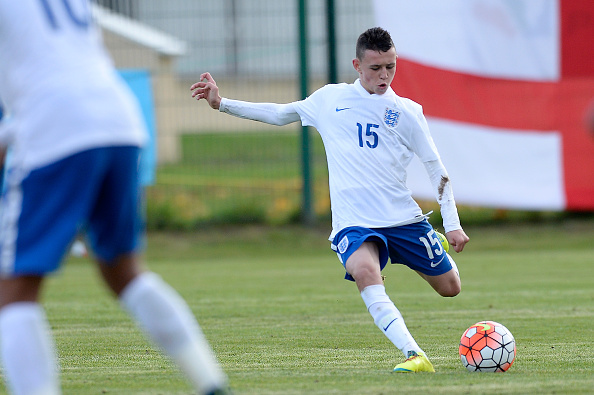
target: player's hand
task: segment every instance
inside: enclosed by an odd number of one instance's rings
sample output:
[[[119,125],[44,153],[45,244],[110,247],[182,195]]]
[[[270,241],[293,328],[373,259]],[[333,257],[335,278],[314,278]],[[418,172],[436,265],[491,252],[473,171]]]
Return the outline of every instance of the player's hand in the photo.
[[[450,245],[457,253],[461,252],[466,244],[469,240],[469,238],[462,229],[451,231],[446,233],[446,237]]]
[[[193,84],[189,89],[193,91],[191,96],[197,99],[197,100],[204,99],[207,101],[211,108],[218,110],[220,106],[221,98],[219,94],[219,89],[214,78],[210,75],[211,74],[207,72],[200,75],[200,82]]]

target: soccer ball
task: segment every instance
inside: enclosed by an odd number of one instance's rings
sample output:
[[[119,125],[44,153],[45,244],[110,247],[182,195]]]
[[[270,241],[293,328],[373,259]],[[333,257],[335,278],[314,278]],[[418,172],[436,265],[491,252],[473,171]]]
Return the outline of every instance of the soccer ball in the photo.
[[[508,370],[514,362],[516,354],[516,346],[514,338],[510,331],[504,326],[496,322],[490,321],[483,321],[475,324],[468,328],[462,335],[459,347],[459,354],[462,362],[466,369],[472,372],[504,372]]]

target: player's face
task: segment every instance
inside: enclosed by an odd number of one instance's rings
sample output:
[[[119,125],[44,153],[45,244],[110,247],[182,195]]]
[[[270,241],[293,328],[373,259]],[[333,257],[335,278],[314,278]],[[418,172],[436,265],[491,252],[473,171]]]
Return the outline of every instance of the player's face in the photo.
[[[385,52],[370,50],[366,50],[362,59],[354,58],[353,65],[355,69],[359,74],[360,81],[363,87],[371,94],[384,94],[388,89],[395,75],[397,55],[394,47]]]

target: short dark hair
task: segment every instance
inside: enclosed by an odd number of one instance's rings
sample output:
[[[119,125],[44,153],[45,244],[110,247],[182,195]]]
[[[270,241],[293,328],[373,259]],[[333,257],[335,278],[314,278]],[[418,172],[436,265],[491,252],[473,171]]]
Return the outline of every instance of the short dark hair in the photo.
[[[361,60],[363,58],[365,50],[371,50],[380,52],[387,52],[395,45],[388,31],[385,30],[380,27],[375,27],[367,30],[360,35],[357,41],[356,48],[356,57]]]

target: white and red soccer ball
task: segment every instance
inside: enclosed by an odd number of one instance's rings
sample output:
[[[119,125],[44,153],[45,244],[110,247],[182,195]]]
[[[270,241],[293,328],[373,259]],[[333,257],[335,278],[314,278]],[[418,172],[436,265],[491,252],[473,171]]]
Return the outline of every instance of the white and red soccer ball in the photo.
[[[483,321],[475,324],[468,328],[461,337],[459,348],[459,352],[461,360],[466,369],[472,372],[504,372],[508,370],[514,362],[516,355],[516,345],[514,337],[506,327],[496,322],[490,321]]]

